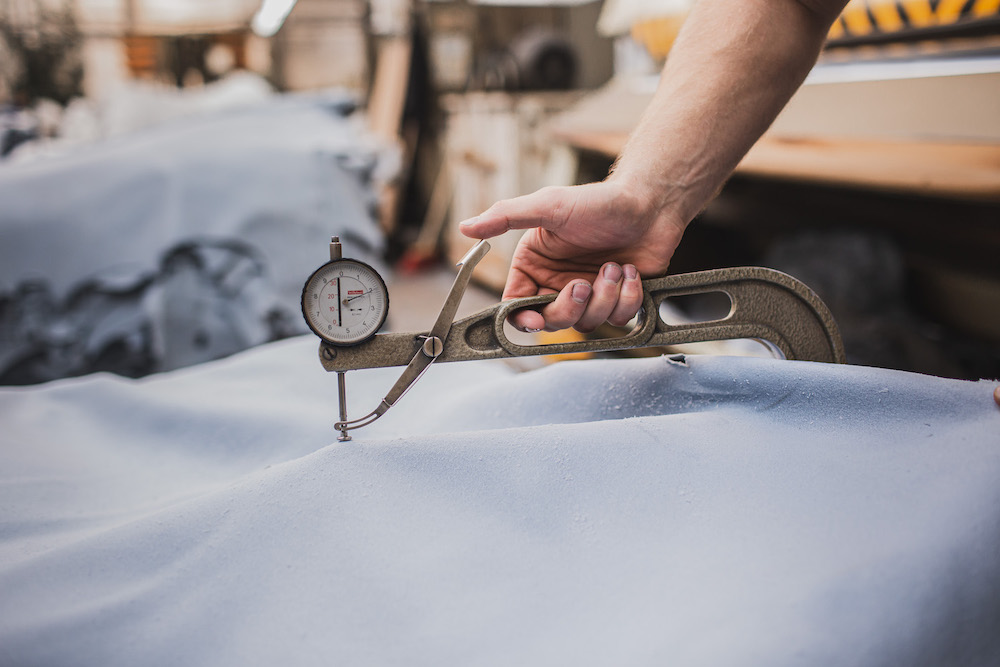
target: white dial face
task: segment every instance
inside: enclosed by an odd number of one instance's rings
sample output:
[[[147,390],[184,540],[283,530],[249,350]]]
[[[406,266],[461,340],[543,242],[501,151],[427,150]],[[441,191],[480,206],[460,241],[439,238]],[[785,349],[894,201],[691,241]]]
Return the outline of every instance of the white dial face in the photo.
[[[379,275],[369,266],[359,261],[345,259],[330,262],[319,268],[307,281],[303,289],[302,300],[302,311],[307,323],[314,332],[328,342],[339,345],[350,345],[359,343],[374,335],[384,322],[388,311],[388,294],[384,283]]]

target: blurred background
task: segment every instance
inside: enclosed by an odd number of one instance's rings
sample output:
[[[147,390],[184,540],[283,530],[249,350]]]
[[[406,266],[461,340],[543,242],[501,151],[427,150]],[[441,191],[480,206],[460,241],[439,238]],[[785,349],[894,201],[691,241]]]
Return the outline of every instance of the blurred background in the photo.
[[[325,258],[330,235],[341,235],[347,255],[366,260],[391,277],[394,313],[420,315],[424,325],[395,321],[394,327],[429,326],[448,284],[448,266],[469,248],[456,225],[498,201],[549,186],[602,179],[656,88],[657,75],[693,2],[688,0],[0,0],[0,384],[28,384],[103,370],[134,377],[197,363],[306,331],[297,307],[302,282]],[[764,138],[753,148],[719,196],[690,227],[670,272],[754,264],[785,270],[813,287],[833,310],[852,362],[963,378],[1000,377],[1000,0],[853,0],[835,24],[816,69]],[[499,298],[516,235],[497,239],[476,277],[483,303]],[[725,315],[727,304],[707,299],[677,304],[682,317],[710,319]]]

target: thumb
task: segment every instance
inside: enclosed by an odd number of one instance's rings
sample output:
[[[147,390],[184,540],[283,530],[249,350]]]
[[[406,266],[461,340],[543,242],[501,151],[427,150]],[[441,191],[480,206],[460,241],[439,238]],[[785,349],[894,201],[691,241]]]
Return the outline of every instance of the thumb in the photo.
[[[553,211],[566,208],[564,201],[567,188],[559,187],[547,187],[530,194],[497,202],[483,213],[460,223],[460,231],[467,236],[475,238],[490,238],[504,233],[510,230],[538,227],[551,228],[553,220]]]

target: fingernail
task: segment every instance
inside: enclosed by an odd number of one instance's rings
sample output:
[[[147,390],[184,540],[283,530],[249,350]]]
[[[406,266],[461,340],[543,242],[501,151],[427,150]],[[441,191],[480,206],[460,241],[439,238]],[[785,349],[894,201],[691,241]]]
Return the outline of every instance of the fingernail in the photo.
[[[617,283],[622,277],[622,268],[616,264],[610,264],[605,267],[603,274],[606,281],[613,283]]]
[[[543,329],[537,328],[524,328],[523,332],[530,333],[537,333],[541,331]]]
[[[574,301],[578,303],[583,303],[587,301],[591,293],[591,286],[586,283],[577,283],[572,289],[571,295]]]
[[[636,267],[632,265],[625,265],[624,270],[625,277],[629,280],[633,280],[638,277],[638,273]]]
[[[479,221],[479,216],[475,216],[475,217],[465,220],[460,223],[460,226],[471,226],[475,224]]]

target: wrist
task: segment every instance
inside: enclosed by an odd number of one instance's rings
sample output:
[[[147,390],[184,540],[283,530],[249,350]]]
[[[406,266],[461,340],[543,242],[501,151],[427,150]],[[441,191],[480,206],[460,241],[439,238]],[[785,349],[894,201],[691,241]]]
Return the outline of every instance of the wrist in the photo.
[[[694,210],[689,216],[685,212],[683,206],[687,189],[678,184],[657,183],[652,179],[639,174],[634,174],[624,169],[614,169],[603,182],[613,191],[612,197],[621,202],[621,210],[628,211],[634,220],[643,221],[646,226],[653,227],[667,225],[678,228],[682,233],[699,210]]]

